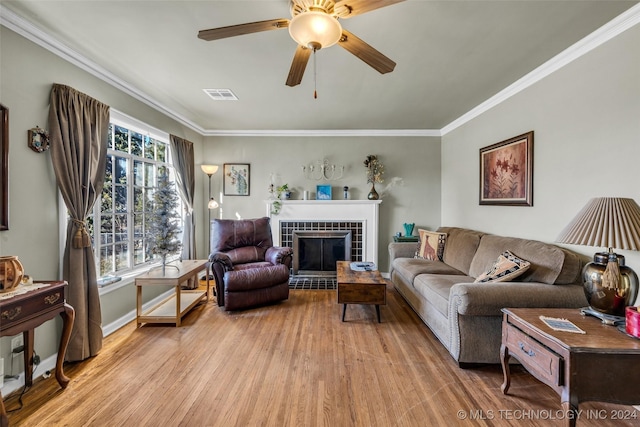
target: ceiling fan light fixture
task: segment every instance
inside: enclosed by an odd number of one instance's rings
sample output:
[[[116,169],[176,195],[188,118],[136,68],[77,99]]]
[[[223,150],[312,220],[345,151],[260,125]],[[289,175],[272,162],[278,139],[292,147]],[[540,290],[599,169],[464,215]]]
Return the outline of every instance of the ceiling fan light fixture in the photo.
[[[307,11],[297,15],[290,21],[288,29],[291,36],[299,45],[311,48],[315,50],[329,47],[335,44],[340,40],[342,33],[342,27],[336,18],[324,12],[311,11]]]

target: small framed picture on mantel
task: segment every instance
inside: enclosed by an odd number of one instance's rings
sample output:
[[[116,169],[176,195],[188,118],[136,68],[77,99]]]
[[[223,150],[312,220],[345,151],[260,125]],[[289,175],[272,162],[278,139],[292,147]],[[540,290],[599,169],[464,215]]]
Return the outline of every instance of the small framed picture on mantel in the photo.
[[[332,189],[330,185],[317,185],[316,192],[316,199],[319,200],[332,200]]]

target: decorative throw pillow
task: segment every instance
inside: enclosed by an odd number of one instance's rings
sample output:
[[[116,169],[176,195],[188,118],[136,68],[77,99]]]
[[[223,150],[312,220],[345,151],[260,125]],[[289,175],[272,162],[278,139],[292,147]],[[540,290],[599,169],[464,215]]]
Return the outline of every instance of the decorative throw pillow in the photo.
[[[476,278],[475,283],[486,283],[508,281],[513,279],[521,275],[528,270],[531,264],[527,261],[520,258],[507,250],[503,252],[489,270]]]
[[[417,257],[429,260],[438,260],[442,262],[445,243],[447,234],[420,229],[419,228],[420,244]]]

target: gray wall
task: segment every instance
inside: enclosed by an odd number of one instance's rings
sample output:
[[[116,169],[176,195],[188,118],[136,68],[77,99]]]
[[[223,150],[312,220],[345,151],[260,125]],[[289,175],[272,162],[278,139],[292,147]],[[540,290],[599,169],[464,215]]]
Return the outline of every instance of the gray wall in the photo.
[[[530,238],[552,242],[591,197],[628,197],[640,201],[640,169],[637,164],[640,157],[640,43],[640,26],[637,25],[461,127],[442,137],[442,216],[444,224],[467,227],[493,233]],[[479,149],[531,130],[534,130],[534,207],[512,207],[482,206],[478,205]],[[640,273],[640,253],[631,251],[618,251],[626,257],[628,265]],[[568,247],[588,257],[603,249],[572,245]]]
[[[56,280],[61,278],[60,263],[59,212],[58,195],[49,152],[37,153],[27,147],[27,130],[36,126],[47,129],[50,90],[53,83],[66,84],[152,126],[188,139],[196,143],[196,161],[200,162],[202,137],[140,102],[43,49],[4,27],[0,27],[0,102],[9,109],[10,146],[9,155],[9,230],[0,232],[0,255],[17,255],[25,267],[25,272],[36,280]],[[103,327],[135,309],[135,293],[132,285],[101,296]],[[61,328],[61,320],[44,324],[36,330],[35,350],[43,360],[56,353],[58,339]],[[5,373],[9,374],[10,337],[0,338],[0,355],[5,361]],[[205,183],[204,176],[197,174],[197,212],[202,211]],[[198,220],[199,230],[205,226],[202,215]],[[145,293],[146,300],[156,296],[152,291]]]
[[[269,197],[268,190],[271,174],[278,174],[279,184],[286,183],[293,189],[293,199],[301,199],[304,189],[314,192],[317,184],[332,184],[333,199],[342,199],[342,186],[349,186],[352,199],[366,199],[372,185],[366,183],[366,170],[363,163],[368,154],[376,154],[385,167],[384,183],[376,184],[376,191],[381,194],[380,218],[379,263],[381,271],[388,271],[388,255],[387,246],[395,232],[400,231],[404,234],[403,223],[412,221],[417,227],[435,229],[440,224],[440,137],[210,137],[205,141],[203,159],[221,165],[221,170],[212,177],[212,192],[218,201],[222,201],[221,210],[213,213],[214,217],[234,218],[238,215],[244,218],[260,217],[266,214],[265,200]],[[222,173],[222,163],[251,163],[250,197],[230,196],[220,198],[223,189]],[[325,157],[332,163],[345,165],[344,177],[337,181],[317,181],[304,178],[301,166],[318,160],[322,161]]]

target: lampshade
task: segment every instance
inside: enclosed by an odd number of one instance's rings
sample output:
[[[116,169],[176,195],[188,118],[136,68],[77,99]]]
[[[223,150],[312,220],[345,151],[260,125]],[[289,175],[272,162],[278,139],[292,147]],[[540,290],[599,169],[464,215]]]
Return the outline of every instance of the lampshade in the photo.
[[[593,198],[587,204],[561,233],[556,242],[561,243],[640,251],[640,206],[631,198]]]
[[[213,198],[210,198],[209,202],[208,203],[208,209],[215,209],[219,207],[219,205],[217,201]]]
[[[203,165],[205,164],[201,165],[201,168],[204,173],[208,175],[212,175],[212,174],[216,173],[219,168],[217,165]]]
[[[299,45],[311,48],[317,49],[330,47],[338,42],[342,34],[342,28],[337,19],[327,13],[314,11],[306,11],[295,16],[290,22],[288,27],[290,35]]]

